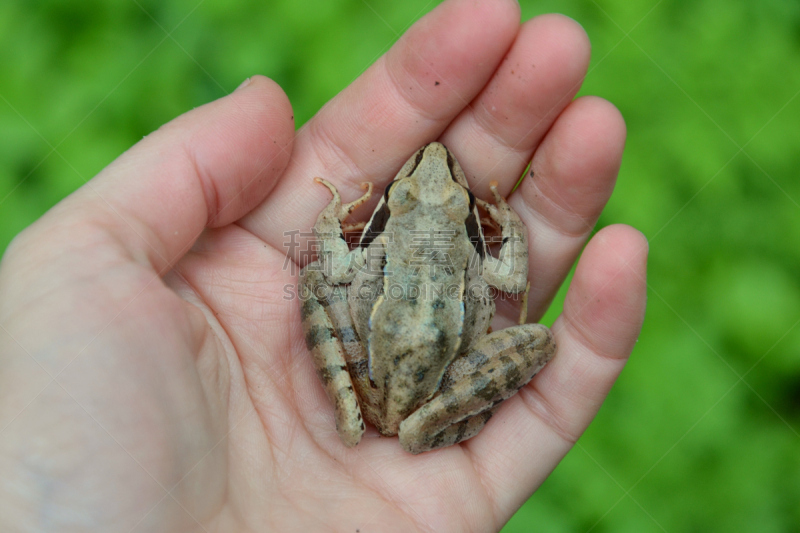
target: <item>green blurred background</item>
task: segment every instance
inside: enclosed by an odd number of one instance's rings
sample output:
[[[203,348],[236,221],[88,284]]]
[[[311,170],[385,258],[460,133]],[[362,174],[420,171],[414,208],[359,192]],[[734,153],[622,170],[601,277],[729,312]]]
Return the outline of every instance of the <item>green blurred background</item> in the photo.
[[[622,222],[640,228],[650,240],[649,304],[644,328],[633,357],[591,427],[549,479],[504,528],[504,532],[800,531],[800,184],[796,178],[800,163],[800,4],[796,0],[736,1],[522,1],[523,19],[558,11],[579,20],[591,38],[594,56],[582,92],[611,100],[625,115],[629,137],[616,191],[598,226]],[[298,1],[208,0],[3,0],[0,4],[0,250],[16,234],[146,134],[185,111],[231,92],[245,78],[258,72],[277,80],[290,97],[299,127],[388,48],[405,29],[439,2],[423,0],[312,0]],[[559,310],[564,290],[546,319],[551,322]]]

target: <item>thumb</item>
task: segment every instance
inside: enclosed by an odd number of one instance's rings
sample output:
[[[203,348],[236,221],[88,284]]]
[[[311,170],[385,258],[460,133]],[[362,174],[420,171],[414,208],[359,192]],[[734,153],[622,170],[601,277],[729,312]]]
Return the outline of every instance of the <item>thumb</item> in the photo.
[[[69,248],[103,253],[102,243],[121,245],[123,253],[138,262],[148,264],[159,274],[168,269],[188,250],[204,228],[224,225],[237,220],[261,202],[273,188],[288,163],[294,132],[292,111],[288,99],[279,86],[269,79],[259,76],[250,79],[230,95],[195,109],[177,118],[146,137],[126,152],[85,185],[53,208],[13,242],[9,250],[25,247],[25,243],[33,240],[37,254],[58,253],[61,258]]]

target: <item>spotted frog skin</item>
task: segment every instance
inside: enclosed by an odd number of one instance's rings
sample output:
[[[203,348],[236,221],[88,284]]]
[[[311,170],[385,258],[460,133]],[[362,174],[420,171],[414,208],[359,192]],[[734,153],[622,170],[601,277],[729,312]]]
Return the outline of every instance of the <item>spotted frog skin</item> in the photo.
[[[527,295],[528,252],[526,230],[520,219],[491,184],[496,206],[476,199],[469,189],[463,170],[445,145],[433,142],[417,150],[390,183],[367,225],[342,224],[350,213],[370,197],[372,186],[359,200],[343,205],[335,186],[317,177],[334,195],[329,205],[320,213],[314,227],[319,247],[319,258],[300,272],[303,330],[319,376],[334,407],[337,432],[346,446],[358,445],[365,429],[365,419],[386,436],[398,435],[403,449],[414,454],[458,443],[477,434],[503,401],[519,391],[553,356],[556,348],[551,331],[541,324],[525,324],[525,304],[519,325],[490,333],[490,323],[495,311],[492,289]],[[497,258],[488,252],[477,207],[485,209],[503,237]],[[358,246],[350,251],[343,232],[364,226]]]

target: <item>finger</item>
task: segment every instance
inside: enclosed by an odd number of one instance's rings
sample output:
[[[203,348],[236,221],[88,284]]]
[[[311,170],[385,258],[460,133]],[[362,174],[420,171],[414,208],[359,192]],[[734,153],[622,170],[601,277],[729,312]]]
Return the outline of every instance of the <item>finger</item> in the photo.
[[[466,444],[490,497],[495,500],[496,516],[507,518],[543,481],[588,426],[626,362],[640,331],[645,311],[647,242],[642,234],[627,226],[618,225],[604,228],[589,243],[578,265],[564,305],[564,311],[552,328],[558,345],[556,355],[535,378],[514,397],[505,403],[483,432]]]
[[[315,176],[325,177],[339,188],[345,202],[361,195],[360,182],[372,180],[379,188],[391,180],[404,162],[420,146],[437,138],[451,120],[474,98],[489,79],[514,39],[519,25],[519,4],[511,0],[447,0],[420,20],[382,57],[351,85],[324,107],[298,134],[291,162],[286,175],[269,199],[241,222],[245,227],[276,247],[283,247],[283,233],[288,229],[309,229],[318,214],[330,200],[329,192],[311,185]],[[372,202],[355,213],[366,219]]]
[[[621,161],[626,132],[624,122],[618,110],[611,103],[596,97],[584,97],[572,102],[561,114],[551,128],[536,151],[531,164],[531,171],[508,201],[528,228],[529,244],[529,278],[531,285],[528,302],[530,319],[535,321],[543,315],[578,255],[613,190]],[[510,316],[509,320],[516,318],[517,314],[499,306],[499,311]]]
[[[500,190],[506,195],[517,181],[530,160],[534,150],[558,116],[576,94],[586,73],[590,56],[590,45],[587,35],[581,26],[570,18],[560,15],[542,15],[523,24],[511,48],[490,81],[473,103],[458,116],[443,134],[442,142],[450,148],[465,170],[473,192],[480,197],[490,199],[488,184],[493,179],[501,183]]]
[[[36,223],[29,231],[61,243],[57,248],[70,245],[81,246],[87,240],[98,239],[98,231],[111,238],[103,242],[120,244],[127,255],[161,272],[173,265],[192,244],[204,227],[228,224],[244,215],[270,191],[289,159],[293,134],[292,112],[287,98],[278,85],[263,77],[255,77],[230,95],[186,113],[143,139]]]

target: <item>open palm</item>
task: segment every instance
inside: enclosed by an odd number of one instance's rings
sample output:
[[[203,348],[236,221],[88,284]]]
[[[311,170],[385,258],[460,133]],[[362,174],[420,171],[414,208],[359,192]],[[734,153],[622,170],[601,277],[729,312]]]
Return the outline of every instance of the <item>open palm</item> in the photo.
[[[562,315],[553,326],[559,351],[545,369],[504,406],[477,437],[459,445],[414,457],[402,451],[396,438],[382,438],[370,427],[357,448],[345,449],[336,435],[331,407],[317,379],[303,339],[297,298],[293,297],[299,265],[307,261],[305,236],[330,195],[311,180],[320,175],[336,184],[346,201],[359,197],[363,180],[383,187],[412,152],[427,141],[442,140],[458,158],[476,195],[488,199],[488,181],[496,179],[507,196],[529,162],[532,170],[509,200],[530,230],[530,319],[540,318],[577,257],[613,187],[624,144],[625,126],[615,107],[596,97],[572,100],[586,71],[590,46],[580,26],[561,16],[541,16],[520,26],[518,5],[511,0],[447,1],[410,29],[397,44],[295,135],[290,104],[278,85],[256,76],[229,96],[187,113],[143,140],[23,233],[9,246],[0,271],[0,472],[0,530],[51,529],[55,531],[315,531],[482,531],[499,529],[553,469],[590,422],[629,354],[644,317],[646,241],[626,225],[606,227],[589,242],[574,274]],[[518,311],[500,306],[498,327],[513,322]],[[366,205],[353,218],[370,216]]]

